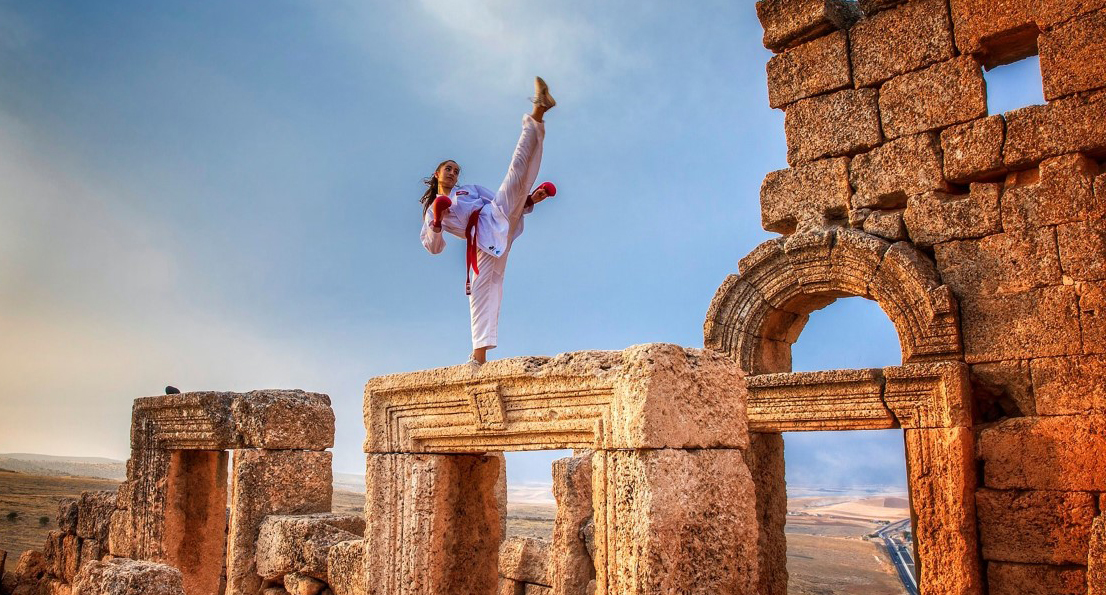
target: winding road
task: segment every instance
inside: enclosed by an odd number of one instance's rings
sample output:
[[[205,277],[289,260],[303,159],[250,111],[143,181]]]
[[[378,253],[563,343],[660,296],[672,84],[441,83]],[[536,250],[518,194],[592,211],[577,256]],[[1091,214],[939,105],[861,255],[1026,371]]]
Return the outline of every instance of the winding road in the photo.
[[[900,579],[908,595],[919,595],[914,562],[912,555],[912,544],[892,535],[892,533],[899,533],[910,528],[910,519],[904,519],[885,526],[874,534],[882,540],[890,558],[894,563]]]

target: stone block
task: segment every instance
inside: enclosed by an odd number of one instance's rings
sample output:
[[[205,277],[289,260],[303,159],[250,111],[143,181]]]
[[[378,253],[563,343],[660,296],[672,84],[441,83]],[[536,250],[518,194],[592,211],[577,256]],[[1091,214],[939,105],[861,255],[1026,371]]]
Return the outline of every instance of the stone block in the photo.
[[[951,0],[950,4],[957,46],[962,53],[977,54],[989,68],[997,65],[1009,63],[1037,53],[1039,33],[1081,14],[1106,7],[1106,0],[1051,0],[1043,2],[1029,2],[981,0]]]
[[[1096,506],[1093,495],[1084,492],[1031,491],[1027,492],[982,489],[977,492],[976,497],[983,556],[985,560],[1039,564],[1086,564],[1091,525],[1096,514]]]
[[[327,572],[328,582],[335,595],[363,595],[366,591],[364,568],[364,539],[358,539],[339,543],[333,546],[329,550],[327,561]]]
[[[13,573],[19,582],[31,582],[39,580],[52,570],[49,565],[47,560],[43,553],[37,550],[26,550],[20,555]]]
[[[1100,219],[1106,215],[1106,198],[1096,197],[1093,193],[1094,179],[1098,172],[1097,164],[1083,155],[1076,153],[1049,159],[1040,164],[1038,179],[1016,175],[1009,175],[1002,199],[1002,221],[1004,230],[1009,231],[1037,226],[1053,225],[1090,219]]]
[[[189,449],[194,450],[224,450],[242,447],[231,413],[231,404],[240,395],[227,392],[193,392],[183,394],[163,395],[135,399],[132,407],[131,444],[132,451]],[[128,462],[128,478],[134,479],[133,473],[136,462]]]
[[[757,531],[753,484],[740,449],[664,450],[598,451],[593,459],[596,489],[606,489],[605,509],[595,511],[597,592],[657,595],[668,593],[756,593],[757,576]]]
[[[169,464],[165,479],[165,492],[163,522],[159,562],[169,564],[181,571],[185,590],[191,595],[218,592],[223,580],[222,569],[225,563],[227,489],[228,481],[227,472],[229,456],[227,451],[193,450],[178,450],[169,452]]]
[[[130,512],[127,510],[116,510],[112,514],[107,545],[107,552],[114,556],[127,558],[132,557],[133,543],[133,526]]]
[[[903,219],[910,237],[918,246],[930,246],[952,240],[979,238],[1001,232],[1000,205],[1001,185],[988,183],[972,183],[967,194],[951,194],[937,190],[909,196]]]
[[[525,584],[513,580],[500,577],[498,583],[497,595],[524,595],[525,591]]]
[[[768,231],[789,235],[809,223],[819,228],[829,220],[843,218],[848,210],[852,191],[849,181],[849,158],[829,158],[799,165],[793,168],[770,172],[763,181],[760,195],[761,203],[762,227]]]
[[[323,580],[327,580],[327,568],[329,549],[340,543],[357,539],[361,536],[346,529],[364,528],[364,520],[356,516],[325,513],[306,515],[275,515],[265,517],[261,524],[256,545],[256,558],[257,574],[267,580],[276,580],[287,574],[297,573]]]
[[[1082,348],[1084,354],[1099,354],[1106,353],[1106,282],[1082,283],[1078,287],[1079,320],[1082,336]]]
[[[1083,221],[1058,225],[1057,236],[1061,266],[1065,275],[1076,281],[1091,281],[1106,280],[1106,219],[1096,217]],[[1101,200],[1106,200],[1104,196]]]
[[[1097,356],[1047,358],[1032,360],[1031,365],[1034,392],[1037,405],[1037,412],[1041,415],[1074,415],[1090,413],[1106,413],[1106,357]]]
[[[548,587],[543,586],[534,584],[526,584],[525,586],[524,595],[552,595],[552,589]]]
[[[841,90],[840,91],[798,101],[788,106],[785,112],[785,132],[788,148],[787,161],[792,166],[824,157],[848,155],[867,150],[881,143],[884,138],[881,131],[877,92],[873,89]]]
[[[951,241],[935,245],[936,262],[945,281],[961,299],[987,298],[1022,293],[1031,289],[1051,287],[1062,284],[1062,276],[1054,232],[1050,227],[1025,231],[994,234],[975,240]]]
[[[1093,521],[1087,561],[1086,578],[1086,595],[1106,595],[1106,517],[1101,514]]]
[[[63,540],[66,534],[60,531],[52,530],[47,535],[42,552],[44,562],[50,574],[56,577],[60,577],[64,576],[64,556],[62,552],[62,548]]]
[[[980,65],[969,56],[962,56],[929,66],[922,70],[901,75],[883,84],[879,92],[879,107],[884,134],[890,139],[943,128],[987,116],[986,88]]]
[[[904,223],[904,209],[899,209],[890,211],[878,210],[872,211],[865,220],[862,227],[866,233],[893,241],[903,240],[907,238],[907,233]]]
[[[283,582],[285,590],[291,595],[317,595],[323,591],[327,584],[313,577],[297,573],[288,573],[284,578]]]
[[[77,499],[73,498],[62,498],[58,503],[58,512],[56,518],[57,528],[63,532],[76,534],[78,522],[78,510]]]
[[[852,200],[853,208],[906,208],[908,196],[935,190],[946,191],[948,187],[942,175],[940,145],[936,134],[926,133],[889,142],[867,153],[856,156],[849,164],[851,184],[855,190]]]
[[[1021,417],[1037,415],[1037,411],[1034,398],[1034,390],[1030,377],[1030,364],[1024,360],[1014,360],[976,364],[971,366],[972,390],[980,404],[985,400],[993,402],[999,409],[998,413],[992,417],[983,414],[983,419],[993,419],[1001,417]]]
[[[1074,491],[1106,491],[1106,469],[1099,463],[1106,455],[1106,418],[1101,415],[1077,415],[1009,419],[981,430],[979,441],[979,457],[983,463],[984,484],[988,487],[1002,489],[1055,490]]]
[[[234,450],[229,524],[227,540],[227,595],[252,595],[259,590],[262,580],[257,571],[255,551],[262,523],[266,516],[303,514],[329,512],[332,502],[331,452],[275,450]]]
[[[365,583],[368,595],[394,595],[398,593],[492,593],[497,587],[497,554],[501,538],[498,505],[494,493],[500,472],[500,462],[497,458],[475,455],[371,454],[367,457],[366,490],[366,538],[364,548]]]
[[[104,562],[98,561],[90,563],[83,568],[73,584],[73,595],[185,595],[180,571],[168,565],[122,558],[117,558]]]
[[[758,0],[756,4],[757,15],[764,30],[763,43],[766,48],[779,52],[837,29],[847,28],[859,15],[857,9],[851,3],[840,0]]]
[[[769,105],[773,108],[781,108],[797,100],[850,87],[852,83],[849,65],[848,37],[844,31],[838,31],[795,47],[771,58],[766,67],[767,72]]]
[[[861,20],[852,27],[849,34],[854,75],[857,87],[868,87],[876,85],[898,75],[920,69],[933,63],[946,60],[955,56],[946,0],[918,0],[904,4]]]
[[[977,554],[978,550],[976,512],[972,502],[976,486],[973,433],[970,427],[929,429],[909,429],[905,431],[908,476],[911,489],[911,509],[925,513],[916,515],[913,528],[916,535],[917,558],[924,561],[926,570],[920,577],[920,590],[924,593],[956,593],[982,595],[983,587]]]
[[[235,426],[245,446],[250,448],[271,449],[324,450],[333,446],[335,420],[329,397],[325,394],[311,393],[300,390],[262,390],[239,395],[232,403],[231,410]]]
[[[750,447],[746,450],[744,458],[754,482],[756,503],[755,508],[758,532],[758,581],[756,593],[764,595],[787,595],[788,575],[786,565],[786,538],[784,533],[787,511],[784,459],[784,446],[782,434],[774,433],[751,433]]]
[[[1010,563],[1004,562],[989,562],[987,570],[989,595],[1085,595],[1085,572],[1082,568],[1072,567],[1059,567],[1047,565]]]
[[[975,363],[1078,354],[1082,347],[1081,332],[1072,325],[1078,315],[1075,291],[1069,286],[1043,288],[989,298],[959,296],[960,314],[966,362]]]
[[[1071,20],[1043,32],[1039,39],[1040,65],[1045,99],[1049,101],[1078,92],[1106,87],[1106,10],[1100,10]]]
[[[554,523],[552,544],[548,567],[554,593],[558,595],[570,595],[583,593],[588,583],[595,575],[595,566],[583,534],[584,526],[592,520],[593,514],[592,466],[590,450],[572,457],[555,460],[552,468],[553,492],[557,504]]]
[[[525,537],[512,537],[502,542],[499,548],[499,575],[506,578],[525,583],[531,583],[547,586],[552,586],[552,579],[549,570],[550,548],[549,543],[541,539]]]
[[[60,572],[57,577],[67,582],[72,582],[79,569],[80,565],[81,539],[75,535],[69,534],[65,534],[61,542],[59,550],[60,560],[59,568]]]
[[[80,546],[79,563],[79,567],[83,566],[85,563],[101,559],[102,549],[100,542],[92,539],[86,539],[81,541]]]
[[[831,370],[811,372],[763,374],[749,378],[749,422],[751,430],[761,432],[892,428],[898,425],[883,399],[883,375],[879,369]]]
[[[72,588],[70,584],[60,580],[52,579],[45,581],[39,585],[41,595],[72,595]]]
[[[1045,105],[1031,106],[1007,112],[1004,116],[1006,121],[1006,139],[1003,151],[1004,164],[1011,169],[1022,169],[1047,158],[1075,152],[1083,152],[1097,156],[1106,152],[1106,93],[1096,92],[1055,100]]]
[[[956,183],[966,183],[988,178],[1005,171],[1003,163],[1002,150],[1005,139],[1005,119],[1000,115],[994,115],[947,128],[940,133],[941,144],[944,162],[944,175],[947,180]]]
[[[464,452],[534,448],[744,448],[747,444],[743,374],[734,362],[716,351],[684,348],[667,344],[644,344],[613,352],[593,351],[565,353],[554,357],[526,357],[498,360],[479,367],[461,366],[374,378],[366,384],[365,419],[367,431],[366,452]]]
[[[110,526],[111,516],[116,509],[115,504],[116,493],[112,492],[101,491],[95,492],[87,491],[82,493],[78,502],[79,511],[76,534],[82,538],[95,539],[106,543]]]

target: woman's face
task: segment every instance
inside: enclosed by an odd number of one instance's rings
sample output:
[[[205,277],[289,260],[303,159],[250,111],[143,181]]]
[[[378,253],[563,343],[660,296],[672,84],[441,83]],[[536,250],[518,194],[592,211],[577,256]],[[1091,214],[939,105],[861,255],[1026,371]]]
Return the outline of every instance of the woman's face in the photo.
[[[449,188],[453,188],[457,183],[460,171],[460,167],[455,161],[445,161],[439,168],[436,174],[440,185]]]

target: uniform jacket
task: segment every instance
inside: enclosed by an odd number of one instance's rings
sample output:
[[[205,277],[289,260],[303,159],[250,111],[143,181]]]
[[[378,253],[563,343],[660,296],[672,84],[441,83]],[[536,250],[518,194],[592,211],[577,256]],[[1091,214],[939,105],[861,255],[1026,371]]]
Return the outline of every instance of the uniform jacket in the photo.
[[[441,229],[465,240],[466,225],[473,211],[480,210],[477,226],[477,245],[480,250],[494,257],[499,257],[506,251],[509,244],[523,232],[523,223],[521,214],[513,230],[508,215],[504,211],[495,194],[485,187],[477,185],[455,186],[449,197],[453,204],[443,217]],[[435,232],[431,226],[432,212],[427,210],[424,219],[420,236],[423,245],[431,254],[438,254],[444,249],[445,243],[442,232]],[[523,214],[531,212],[533,205],[523,208]]]

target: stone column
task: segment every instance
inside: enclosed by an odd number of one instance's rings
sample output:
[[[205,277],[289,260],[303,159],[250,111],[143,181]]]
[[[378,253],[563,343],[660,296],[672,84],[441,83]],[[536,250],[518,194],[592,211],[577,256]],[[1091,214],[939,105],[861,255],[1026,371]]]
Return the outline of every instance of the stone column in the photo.
[[[497,587],[498,550],[501,539],[501,520],[495,489],[501,475],[501,459],[492,455],[368,454],[366,475],[366,539],[364,557],[367,595],[434,595],[452,593],[495,595]]]
[[[330,512],[332,502],[332,453],[323,451],[279,450],[234,450],[231,495],[230,524],[227,539],[227,595],[254,595],[260,591],[262,580],[256,569],[255,551],[261,523],[266,516],[280,514],[287,515]]]
[[[598,451],[593,458],[597,592],[612,595],[716,594],[753,595],[757,593],[757,532],[753,482],[740,449],[659,449],[641,450]]]
[[[907,465],[919,589],[927,595],[977,595],[983,592],[980,576],[975,506],[976,482],[973,433],[969,427],[905,430]]]
[[[758,593],[765,595],[786,595],[788,583],[785,528],[787,509],[783,436],[778,433],[750,433],[750,445],[745,454],[745,461],[751,474],[755,487],[758,534]]]
[[[227,490],[227,451],[171,451],[168,474],[163,542],[164,562],[181,571],[185,593],[189,595],[206,595],[219,592],[225,551]]]
[[[553,461],[553,491],[557,506],[554,526],[551,557],[549,562],[554,595],[585,595],[588,583],[595,579],[595,566],[581,532],[582,527],[593,518],[592,472],[591,451],[586,451],[578,455]]]

